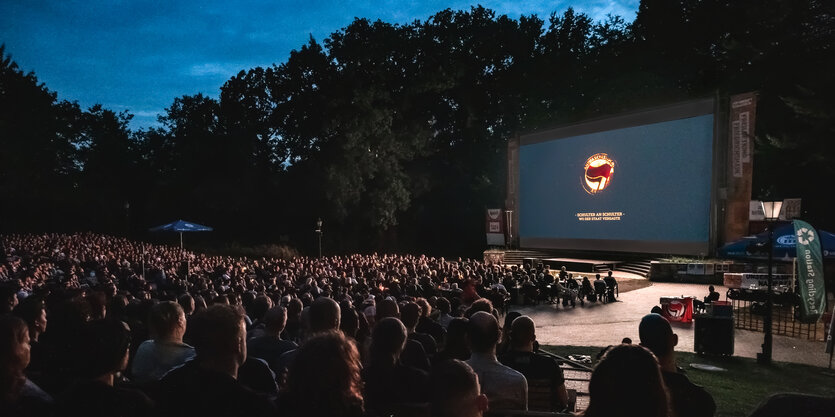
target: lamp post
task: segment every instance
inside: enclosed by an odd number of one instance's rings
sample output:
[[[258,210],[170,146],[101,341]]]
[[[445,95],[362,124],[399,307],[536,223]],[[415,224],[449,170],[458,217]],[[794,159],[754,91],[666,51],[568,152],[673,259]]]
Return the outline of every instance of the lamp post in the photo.
[[[321,218],[318,218],[316,222],[316,227],[315,231],[318,237],[318,257],[321,258],[322,256],[322,228],[323,222]]]
[[[772,292],[773,286],[773,237],[774,223],[777,219],[783,204],[782,201],[761,202],[769,234],[768,247],[768,260],[767,283],[766,306],[764,321],[764,341],[762,347],[762,351],[758,356],[758,362],[762,364],[770,364],[772,359],[772,334],[773,296]]]

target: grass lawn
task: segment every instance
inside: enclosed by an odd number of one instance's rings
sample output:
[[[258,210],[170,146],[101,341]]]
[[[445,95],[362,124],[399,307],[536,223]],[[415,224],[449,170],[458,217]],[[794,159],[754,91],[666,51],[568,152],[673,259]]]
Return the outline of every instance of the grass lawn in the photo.
[[[811,366],[777,362],[770,366],[758,365],[753,358],[700,356],[692,353],[677,353],[677,361],[679,366],[685,369],[690,380],[696,384],[704,386],[717,402],[717,416],[748,416],[768,395],[779,392],[798,392],[821,395],[835,396],[835,371]],[[563,356],[571,354],[582,354],[589,355],[594,359],[601,349],[596,347],[558,346],[542,346],[545,350]],[[727,372],[710,372],[689,368],[690,363],[708,364],[727,369]]]

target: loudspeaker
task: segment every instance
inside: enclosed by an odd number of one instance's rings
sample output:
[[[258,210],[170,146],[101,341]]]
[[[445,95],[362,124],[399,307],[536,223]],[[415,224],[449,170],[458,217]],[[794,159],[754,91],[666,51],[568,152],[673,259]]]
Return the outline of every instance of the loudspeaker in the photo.
[[[695,316],[694,349],[697,353],[701,353],[721,355],[732,355],[734,351],[734,325],[732,317],[721,317]]]

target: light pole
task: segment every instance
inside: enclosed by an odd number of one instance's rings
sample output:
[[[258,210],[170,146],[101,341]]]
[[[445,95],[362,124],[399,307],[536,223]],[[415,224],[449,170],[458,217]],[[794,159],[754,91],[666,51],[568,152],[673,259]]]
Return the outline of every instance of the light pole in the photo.
[[[762,364],[770,364],[772,359],[772,336],[773,296],[772,292],[773,286],[773,244],[774,224],[778,217],[782,206],[782,201],[772,201],[766,202],[761,202],[769,234],[768,247],[768,260],[767,283],[766,305],[764,321],[764,341],[762,345],[763,350],[758,356],[758,362]]]
[[[316,222],[316,227],[315,231],[318,237],[318,257],[321,258],[322,256],[322,228],[323,222],[321,218],[318,218]]]

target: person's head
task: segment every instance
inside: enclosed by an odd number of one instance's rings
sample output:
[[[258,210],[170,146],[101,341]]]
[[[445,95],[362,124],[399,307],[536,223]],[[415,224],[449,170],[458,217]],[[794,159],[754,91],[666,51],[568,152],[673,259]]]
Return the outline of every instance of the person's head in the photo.
[[[370,349],[370,356],[373,363],[393,365],[399,358],[405,346],[407,338],[407,329],[399,319],[392,317],[388,317],[377,322],[372,332],[372,339]]]
[[[668,397],[657,360],[650,351],[640,346],[632,345],[618,345],[609,350],[593,370],[589,384],[590,403],[583,415],[587,417],[626,415],[657,417],[665,417],[669,415]]]
[[[152,306],[148,318],[148,326],[151,337],[156,340],[167,341],[172,340],[177,341],[181,341],[186,329],[186,320],[184,311],[178,303],[170,301],[165,301]]]
[[[428,317],[431,315],[432,311],[432,307],[428,300],[427,299],[422,297],[418,297],[415,301],[421,309],[421,316],[424,317]]]
[[[313,333],[340,329],[340,324],[341,314],[339,304],[333,299],[326,297],[319,297],[313,301],[309,309],[309,324],[310,332]]]
[[[500,332],[498,322],[492,314],[482,311],[478,311],[469,318],[469,323],[468,330],[470,341],[471,350],[476,353],[488,353],[493,352],[500,337]]]
[[[505,315],[503,329],[504,334],[502,335],[506,338],[510,337],[510,332],[512,324],[514,320],[522,315],[519,311],[510,311]]]
[[[29,331],[26,323],[21,319],[11,315],[5,314],[0,316],[0,407],[6,404],[15,402],[26,380],[24,372],[30,361]]]
[[[631,344],[633,343],[632,339],[628,337],[624,337],[621,343],[624,344]]]
[[[520,316],[513,321],[511,329],[511,342],[513,347],[519,349],[525,349],[529,348],[532,349],[534,341],[536,340],[535,329],[535,325],[532,319],[527,316]]]
[[[401,320],[402,322],[410,332],[415,330],[421,315],[421,309],[416,303],[412,302],[407,302],[402,305],[401,310]]]
[[[21,302],[14,310],[14,315],[24,320],[28,326],[30,339],[34,341],[38,339],[38,336],[46,330],[47,324],[47,313],[43,301],[36,297],[28,297]]]
[[[276,306],[268,310],[264,316],[263,321],[267,333],[277,337],[281,334],[285,327],[287,319],[286,309],[281,306]]]
[[[253,320],[262,320],[267,311],[274,305],[271,299],[265,295],[259,295],[247,304],[251,305],[250,306],[250,318]],[[250,292],[245,294],[251,294]]]
[[[341,311],[340,330],[347,336],[355,339],[360,327],[360,320],[358,312],[349,303],[345,302],[340,307]]]
[[[645,347],[654,353],[661,360],[671,354],[678,341],[677,335],[673,333],[669,322],[663,316],[656,314],[648,314],[642,318],[639,328],[640,345]]]
[[[472,303],[465,313],[465,317],[471,317],[474,313],[479,312],[486,312],[492,314],[493,310],[492,302],[488,299],[484,298],[480,298]]]
[[[711,293],[715,292],[715,287],[713,285],[709,285],[709,292]]]
[[[0,285],[0,314],[6,313],[10,313],[17,305],[19,301],[17,295],[17,288],[11,285]]]
[[[392,299],[384,299],[377,303],[376,304],[376,312],[375,321],[378,321],[384,318],[389,317],[400,318],[400,311],[397,302]]]
[[[299,298],[294,297],[289,300],[287,304],[287,312],[288,320],[299,320],[302,311],[304,306],[302,302]]]
[[[447,329],[445,349],[450,352],[461,355],[461,357],[468,358],[470,354],[468,330],[469,320],[462,317],[452,319],[448,325]]]
[[[183,310],[185,315],[190,315],[194,313],[195,309],[195,299],[189,294],[187,293],[180,296],[177,300]]]
[[[215,304],[196,314],[190,324],[190,335],[192,344],[195,349],[198,359],[203,360],[221,362],[227,362],[232,361],[239,366],[246,360],[246,332],[243,312],[238,308],[221,304]]]
[[[288,397],[302,408],[305,415],[316,417],[345,415],[347,410],[361,408],[363,405],[361,372],[361,364],[358,352],[354,343],[339,331],[326,331],[314,335],[301,346],[288,372],[287,381],[287,389]]]
[[[131,341],[130,330],[124,322],[113,319],[101,319],[88,322],[82,329],[80,337],[81,345],[78,353],[80,357],[78,372],[84,377],[92,379],[117,373],[126,369],[128,363],[129,349]]]
[[[435,366],[430,373],[430,402],[431,414],[436,417],[480,417],[488,408],[488,398],[481,392],[477,374],[465,362],[455,359],[442,362]]]
[[[595,276],[596,280],[600,280],[601,278],[601,276],[598,272]]]
[[[436,302],[437,307],[439,311],[443,314],[450,314],[451,308],[451,307],[449,302],[450,301],[443,297],[439,297]]]

